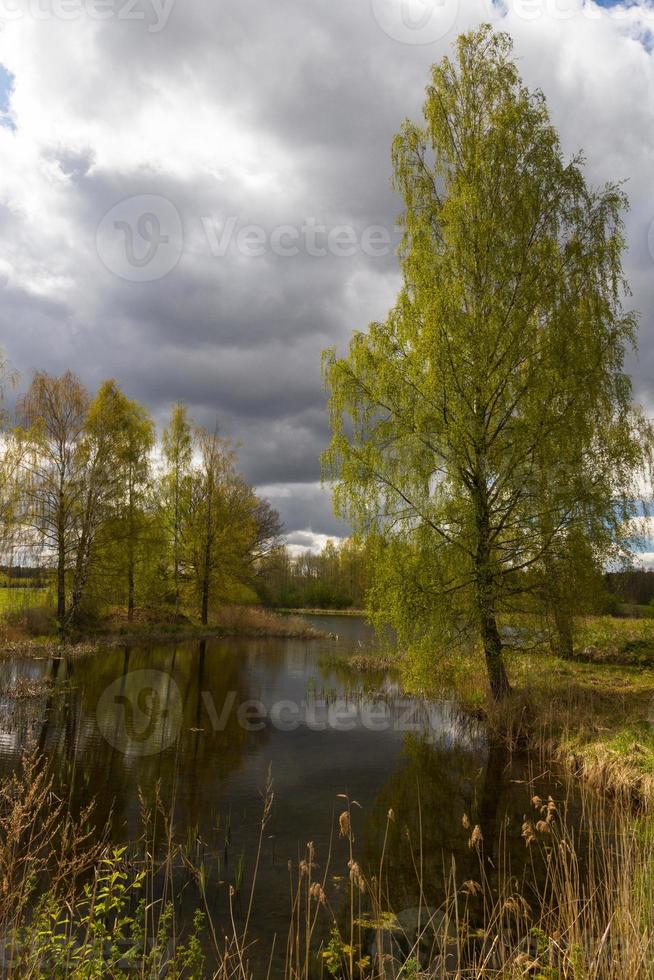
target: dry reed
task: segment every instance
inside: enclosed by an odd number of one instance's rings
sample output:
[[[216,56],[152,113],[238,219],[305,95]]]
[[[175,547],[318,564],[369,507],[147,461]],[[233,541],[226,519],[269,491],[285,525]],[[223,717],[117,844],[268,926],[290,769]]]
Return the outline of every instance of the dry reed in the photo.
[[[530,976],[545,980],[649,980],[654,974],[654,830],[622,795],[606,801],[588,789],[575,798],[575,813],[566,799],[543,798],[526,784],[524,821],[513,841],[504,822],[498,838],[466,814],[452,814],[453,824],[467,829],[476,872],[459,881],[455,858],[444,855],[444,895],[435,906],[426,876],[421,805],[415,840],[405,831],[414,871],[415,909],[395,909],[390,900],[393,870],[387,855],[387,837],[400,832],[395,811],[387,811],[381,856],[373,868],[356,849],[359,804],[344,795],[326,853],[319,854],[311,840],[297,863],[289,863],[290,899],[287,936],[277,937],[266,955],[255,940],[253,911],[263,845],[273,806],[272,780],[266,786],[257,847],[251,857],[247,894],[241,897],[242,884],[226,883],[228,916],[217,919],[208,895],[203,842],[197,839],[179,845],[171,814],[160,802],[142,807],[143,837],[124,856],[109,858],[105,839],[93,829],[91,807],[75,821],[55,795],[44,765],[35,752],[27,752],[20,771],[0,787],[0,929],[4,938],[7,977],[97,976],[74,968],[55,974],[21,950],[21,939],[33,918],[38,893],[52,894],[66,910],[67,938],[83,944],[81,924],[88,919],[88,905],[100,895],[108,864],[128,888],[140,881],[144,900],[141,946],[124,971],[117,959],[101,975],[258,980],[262,976],[287,980],[336,977],[345,980],[443,980],[447,978],[509,980]],[[202,943],[207,962],[182,934],[177,917],[180,868],[187,871],[185,888],[192,887],[204,918]],[[167,915],[168,944],[153,961],[152,947]],[[519,878],[512,869],[511,857],[518,845],[526,856]],[[340,837],[345,853],[343,867],[334,866],[332,843]],[[340,876],[344,890],[334,890],[334,875]]]

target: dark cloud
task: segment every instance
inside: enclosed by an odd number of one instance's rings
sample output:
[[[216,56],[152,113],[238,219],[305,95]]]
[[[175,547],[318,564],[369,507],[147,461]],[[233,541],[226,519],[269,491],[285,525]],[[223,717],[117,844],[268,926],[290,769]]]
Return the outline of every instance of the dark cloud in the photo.
[[[247,477],[265,489],[292,534],[343,534],[346,527],[332,517],[328,495],[319,487],[319,455],[329,438],[318,362],[324,346],[344,347],[352,331],[385,314],[397,288],[395,224],[400,205],[390,188],[390,141],[406,116],[418,116],[430,65],[446,51],[457,30],[431,44],[400,44],[382,31],[372,12],[394,0],[322,3],[317,0],[229,1],[177,0],[160,31],[152,2],[140,0],[146,20],[10,22],[0,36],[0,58],[15,79],[10,108],[16,131],[0,129],[5,185],[0,191],[0,332],[9,360],[26,375],[38,366],[57,372],[70,365],[90,387],[113,375],[131,396],[145,400],[161,426],[173,400],[185,400],[198,421],[215,424],[240,443],[240,458]],[[654,148],[653,63],[631,22],[526,20],[482,0],[461,6],[455,28],[463,29],[491,16],[512,30],[527,83],[544,88],[567,152],[585,146],[592,181],[626,177],[634,208],[628,220],[628,270],[634,289],[634,304],[643,311],[640,362],[633,365],[636,390],[649,399],[654,367],[652,320],[654,270],[648,236],[654,208],[650,171]],[[168,200],[179,216],[184,235],[178,259],[164,277],[148,282],[131,281],[110,271],[111,257],[97,255],[96,232],[104,215],[124,200],[144,195]],[[312,224],[350,227],[357,243],[353,256],[314,256],[304,228]],[[368,254],[360,243],[371,225],[383,226],[392,245],[381,255]],[[255,224],[266,240],[262,256],[237,247],[237,234]],[[282,224],[297,236],[298,255],[283,256],[269,244]],[[219,248],[223,227],[235,222],[230,247]]]

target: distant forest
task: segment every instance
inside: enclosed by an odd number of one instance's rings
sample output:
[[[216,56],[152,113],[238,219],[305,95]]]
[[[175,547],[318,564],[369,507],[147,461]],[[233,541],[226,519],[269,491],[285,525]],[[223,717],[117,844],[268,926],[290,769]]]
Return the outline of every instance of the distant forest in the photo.
[[[638,605],[649,605],[654,598],[654,570],[644,569],[630,569],[623,571],[608,573],[605,578],[608,593],[618,598],[621,602]]]
[[[295,554],[286,546],[278,545],[269,553],[265,562],[261,562],[253,584],[258,598],[265,606],[280,608],[363,609],[366,602],[366,593],[370,583],[370,570],[366,547],[349,538],[338,542],[328,541],[320,553],[306,551]],[[654,569],[630,569],[608,573],[603,577],[607,595],[607,611],[619,613],[618,603],[637,606],[646,606],[654,602]],[[41,587],[53,582],[54,574],[50,567],[0,565],[0,587],[10,588]]]

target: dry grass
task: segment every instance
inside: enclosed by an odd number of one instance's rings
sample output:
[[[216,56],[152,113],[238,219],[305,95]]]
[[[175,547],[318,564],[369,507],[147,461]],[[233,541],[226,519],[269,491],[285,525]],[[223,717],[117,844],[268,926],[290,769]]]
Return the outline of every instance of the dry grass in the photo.
[[[108,827],[95,827],[93,801],[75,818],[54,790],[45,759],[33,748],[26,749],[17,772],[0,782],[0,967],[3,977],[19,980],[61,978],[139,977],[143,980],[156,976],[200,980],[204,977],[203,956],[197,936],[183,937],[176,926],[174,902],[171,894],[172,866],[183,862],[179,847],[173,845],[170,819],[157,801],[153,809],[142,807],[143,836],[128,849],[108,846]]]
[[[288,638],[316,638],[322,635],[299,616],[284,616],[258,607],[242,606],[228,606],[223,608],[215,615],[215,624],[227,632],[248,635]]]
[[[98,838],[90,824],[93,806],[89,806],[75,822],[62,802],[54,794],[52,778],[47,775],[44,761],[32,750],[24,753],[19,771],[0,785],[0,936],[16,936],[28,915],[37,891],[44,881],[64,900],[69,900],[78,885],[79,878],[97,862],[103,847],[102,838]]]
[[[601,805],[595,793],[582,794],[581,811],[571,820],[566,799],[541,799],[525,786],[525,820],[511,841],[506,826],[493,847],[485,841],[486,828],[453,810],[451,819],[466,826],[477,872],[460,881],[454,860],[445,859],[445,895],[438,908],[425,899],[422,821],[415,842],[406,833],[415,875],[416,908],[393,909],[386,841],[396,832],[394,811],[388,812],[380,857],[372,868],[356,850],[362,816],[357,802],[341,796],[327,853],[318,853],[310,841],[297,861],[289,862],[290,897],[287,932],[267,954],[258,945],[252,918],[259,868],[274,801],[270,779],[265,793],[258,845],[249,857],[248,891],[227,882],[228,916],[218,922],[206,891],[206,870],[196,847],[176,844],[173,820],[160,804],[142,808],[144,835],[128,852],[108,850],[91,828],[92,806],[75,822],[53,792],[41,760],[28,752],[20,773],[0,786],[0,928],[4,943],[6,977],[147,977],[163,975],[185,979],[249,980],[264,976],[298,980],[329,976],[349,980],[510,980],[530,976],[545,980],[650,980],[654,966],[654,843],[651,825],[638,822],[620,800]],[[214,966],[208,967],[197,938],[183,938],[175,920],[177,896],[174,869],[186,869],[185,892],[191,887],[203,916],[203,946]],[[510,853],[518,845],[528,857],[520,881],[512,874]],[[345,843],[345,857],[334,862],[336,839]],[[133,893],[142,893],[146,900],[134,911]],[[131,944],[129,962],[125,965],[125,946]]]
[[[293,609],[289,608],[280,608],[275,611],[282,613],[292,613],[298,615],[309,615],[329,617],[331,616],[344,617],[366,617],[366,610],[347,607],[339,609],[315,608],[306,608],[302,607]]]
[[[398,669],[397,657],[385,651],[381,650],[370,653],[342,653],[338,649],[321,655],[320,664],[322,668],[337,671],[347,677],[358,674],[379,674]]]
[[[64,656],[69,657],[82,657],[99,651],[109,644],[100,640],[72,642],[63,644],[58,640],[48,637],[37,639],[30,639],[10,637],[0,638],[0,656],[7,658],[18,656],[36,659],[54,659]],[[125,640],[112,639],[110,643],[122,644]]]
[[[67,639],[65,646],[52,634],[35,638],[27,636],[25,626],[4,623],[0,629],[0,656],[57,657],[65,651],[66,656],[82,656],[98,652],[108,646],[120,646],[129,640],[151,642],[203,638],[211,636],[240,635],[261,638],[317,639],[327,635],[315,629],[299,616],[284,616],[257,607],[241,606],[228,606],[218,610],[208,627],[193,623],[185,617],[168,617],[150,612],[143,612],[130,623],[123,614],[103,621],[102,630],[93,631],[90,637],[73,636]]]
[[[271,975],[293,980],[332,976],[347,980],[447,980],[501,980],[530,976],[545,980],[613,980],[617,977],[649,980],[654,965],[653,846],[651,828],[645,832],[622,806],[599,807],[596,795],[586,797],[577,829],[568,824],[566,801],[531,799],[520,833],[522,846],[528,853],[527,869],[520,882],[512,875],[507,836],[501,838],[496,850],[486,851],[483,827],[471,824],[465,813],[458,817],[470,828],[469,845],[478,861],[477,877],[459,881],[453,857],[447,871],[446,897],[437,908],[427,904],[423,876],[422,835],[411,847],[418,907],[397,911],[390,905],[386,842],[396,818],[392,810],[388,813],[380,866],[365,869],[356,849],[359,814],[357,802],[343,796],[333,832],[347,843],[346,865],[334,868],[331,852],[319,855],[311,841],[297,863],[289,863],[291,910],[283,967]],[[224,980],[247,980],[255,975],[248,961],[247,937],[234,932],[226,939],[216,976]],[[335,904],[330,884],[335,878],[343,882],[340,905]],[[256,864],[252,887],[256,890]]]

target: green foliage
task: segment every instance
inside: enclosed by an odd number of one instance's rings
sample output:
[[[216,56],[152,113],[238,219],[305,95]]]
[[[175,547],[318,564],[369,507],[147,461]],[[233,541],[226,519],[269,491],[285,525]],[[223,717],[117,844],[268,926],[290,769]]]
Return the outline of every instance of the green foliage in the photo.
[[[278,548],[271,555],[258,580],[260,593],[266,604],[283,608],[332,609],[363,608],[369,583],[369,546],[348,537],[336,545],[331,541],[327,542],[321,552],[315,553],[308,551],[293,557],[286,548]]]
[[[346,976],[346,962],[355,952],[354,947],[344,942],[335,923],[331,931],[329,940],[322,952],[322,958],[330,976],[335,977],[339,977]]]
[[[70,371],[58,377],[37,371],[25,395],[19,399],[18,424],[6,444],[0,474],[10,502],[1,527],[4,544],[34,553],[38,564],[53,563],[57,623],[62,634],[93,625],[123,605],[131,622],[137,607],[165,618],[167,605],[177,618],[183,602],[199,610],[203,624],[220,603],[255,602],[258,573],[281,533],[278,515],[265,501],[260,500],[238,472],[234,451],[225,440],[194,426],[183,404],[174,405],[170,423],[162,437],[163,470],[154,469],[155,427],[145,407],[126,397],[114,380],[103,381],[93,399]],[[0,609],[4,604],[5,590],[0,590]]]
[[[634,515],[639,473],[649,457],[652,429],[632,407],[629,380],[623,369],[625,353],[634,341],[635,316],[622,307],[627,288],[621,266],[625,197],[616,185],[596,192],[585,185],[581,156],[565,162],[543,95],[524,87],[513,59],[511,39],[487,26],[459,38],[454,55],[433,67],[421,126],[407,121],[393,143],[394,184],[404,199],[404,235],[400,253],[403,287],[386,320],[354,334],[345,359],[328,350],[323,357],[333,437],[324,459],[324,477],[334,480],[335,507],[361,534],[379,537],[371,603],[378,617],[386,614],[407,649],[427,642],[436,652],[478,641],[483,648],[493,694],[500,698],[508,690],[497,617],[503,613],[550,605],[563,595],[581,594],[584,575],[624,543],[623,523]]]
[[[406,960],[401,969],[400,976],[404,980],[418,980],[420,965],[418,959],[413,957]]]
[[[125,847],[115,849],[102,859],[92,881],[84,886],[82,895],[73,905],[63,904],[55,891],[48,891],[38,903],[31,923],[21,930],[14,947],[12,961],[24,975],[46,980],[60,980],[72,976],[85,980],[99,980],[104,977],[159,976],[164,969],[167,976],[187,980],[200,980],[204,975],[204,959],[200,939],[204,926],[204,915],[198,911],[194,916],[193,931],[185,943],[172,944],[173,913],[171,904],[166,905],[160,916],[155,936],[148,936],[146,929],[148,918],[145,900],[138,898],[145,885],[145,872],[138,872],[130,877],[124,867]]]
[[[189,472],[183,491],[181,565],[191,591],[198,605],[202,622],[207,624],[209,609],[218,596],[228,602],[248,595],[243,589],[247,584],[249,559],[256,551],[258,532],[256,495],[238,472],[234,452],[229,443],[214,433],[198,428],[195,434],[200,463]]]

